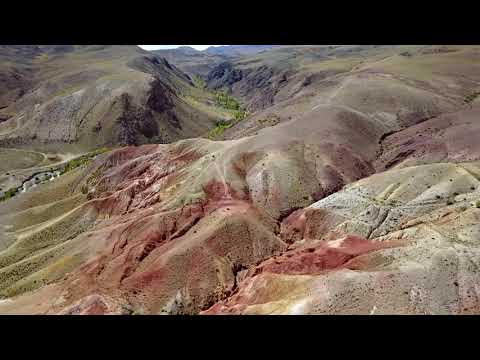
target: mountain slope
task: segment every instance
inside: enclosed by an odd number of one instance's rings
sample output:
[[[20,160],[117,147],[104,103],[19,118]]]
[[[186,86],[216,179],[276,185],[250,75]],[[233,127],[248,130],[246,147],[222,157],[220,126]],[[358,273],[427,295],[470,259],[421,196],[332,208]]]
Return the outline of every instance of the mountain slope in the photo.
[[[230,69],[219,73],[214,70],[209,74],[208,86],[215,89],[226,88],[236,97],[245,103],[253,115],[225,132],[223,138],[237,138],[254,134],[264,127],[277,124],[329,105],[341,105],[355,110],[375,119],[387,128],[397,122],[397,130],[436,115],[457,109],[463,105],[467,99],[479,91],[479,77],[478,58],[480,49],[476,46],[364,46],[352,47],[319,46],[315,47],[286,47],[266,52],[261,57],[246,59],[227,65]]]
[[[164,60],[160,60],[135,46],[73,46],[2,46],[0,53],[3,78],[0,96],[2,103],[0,129],[0,144],[7,146],[31,146],[61,149],[72,147],[88,149],[106,145],[127,144],[138,144],[150,142],[168,142],[178,139],[203,134],[214,125],[214,119],[182,100],[181,95],[190,91],[193,85],[187,76]]]
[[[54,191],[64,191],[63,211],[45,195],[47,188],[28,192],[12,199],[0,218],[13,244],[0,257],[2,295],[9,297],[37,289],[0,305],[1,312],[66,313],[196,313],[209,308],[217,299],[222,301],[207,312],[260,313],[368,313],[375,305],[378,312],[397,313],[439,312],[458,313],[479,309],[476,302],[452,308],[441,305],[448,294],[460,304],[468,302],[464,295],[429,291],[433,280],[441,289],[450,289],[456,275],[466,295],[478,273],[467,261],[478,248],[475,235],[478,193],[478,164],[465,157],[456,157],[455,162],[408,167],[375,175],[374,161],[383,158],[371,137],[377,134],[366,119],[340,109],[331,109],[332,124],[345,122],[345,129],[319,128],[306,117],[307,128],[298,120],[245,139],[223,142],[188,140],[169,145],[147,145],[136,148],[126,148],[102,155],[87,168],[48,185]],[[350,308],[351,302],[339,302],[327,308],[329,297],[309,290],[331,278],[339,287],[334,294],[341,293],[344,300],[353,289],[362,295],[362,307]],[[381,273],[375,278],[370,277],[372,267],[384,266],[375,259],[390,256],[391,249],[397,249],[391,264],[401,285],[385,287]],[[395,298],[397,291],[409,291],[414,284],[424,302],[417,306],[411,295]],[[445,259],[465,263],[458,274],[441,263]],[[354,271],[359,282],[374,281],[371,286],[348,281],[348,271]],[[343,143],[336,145],[329,142],[338,130]],[[384,285],[383,294],[368,293],[377,287]],[[352,120],[367,127],[362,130],[351,125]],[[419,282],[424,270],[431,280]],[[441,237],[430,239],[432,232],[441,232]],[[416,262],[423,263],[424,269],[415,270]],[[455,240],[469,245],[458,249]],[[474,151],[477,143],[464,144]],[[382,301],[380,295],[397,300]],[[428,267],[422,258],[434,261]],[[339,192],[343,184],[353,183]],[[478,106],[469,111],[478,114]],[[386,275],[393,271],[381,268]],[[302,298],[308,292],[313,298]],[[311,304],[300,307],[299,302]],[[221,300],[237,292],[226,301]]]
[[[197,138],[167,144],[130,146],[99,154],[60,176],[0,203],[0,298],[0,313],[72,314],[476,314],[480,312],[478,250],[480,155],[478,117],[479,49],[473,46],[449,47],[430,46],[422,47],[335,46],[295,49],[303,56],[289,63],[297,77],[314,76],[314,80],[282,99],[279,91],[272,104],[224,131],[224,142]],[[278,61],[265,53],[262,62]],[[293,49],[282,49],[287,58]],[[290,86],[298,83],[287,76]]]

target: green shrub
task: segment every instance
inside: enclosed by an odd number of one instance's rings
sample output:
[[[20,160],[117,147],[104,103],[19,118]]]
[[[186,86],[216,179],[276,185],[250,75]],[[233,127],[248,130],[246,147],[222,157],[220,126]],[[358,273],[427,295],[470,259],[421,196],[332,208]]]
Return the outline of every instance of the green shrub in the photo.
[[[96,150],[89,153],[73,159],[68,162],[63,169],[61,173],[62,174],[64,174],[89,162],[96,156],[100,154],[110,150],[110,149],[105,147]]]
[[[216,92],[216,95],[215,93],[217,104],[221,107],[230,110],[241,110],[241,106],[239,102],[235,100],[236,99],[223,92]]]
[[[71,160],[65,166],[61,172],[62,175],[89,162],[96,156],[100,154],[110,150],[109,148],[104,147],[91,152],[87,154]],[[0,201],[4,201],[14,196],[17,192],[17,188],[11,188],[5,192],[3,196],[0,197]],[[88,192],[88,186],[84,185],[81,189],[82,193],[87,194]],[[50,171],[54,171],[51,168]]]
[[[221,122],[218,122],[216,127],[209,131],[208,136],[209,139],[213,139],[217,137],[223,133],[225,129],[229,128],[234,124],[227,122],[223,121],[219,121]]]
[[[238,122],[242,120],[248,115],[247,111],[242,108],[234,112],[234,118],[236,122]]]
[[[66,164],[61,173],[64,174],[68,172],[85,164],[90,161],[90,158],[85,156],[83,156],[78,158],[77,158],[70,161]]]
[[[465,103],[470,103],[474,101],[480,94],[480,92],[474,92],[476,93],[472,93],[466,96],[464,100]]]
[[[204,89],[206,86],[206,84],[204,80],[197,76],[193,76],[192,79],[192,81],[195,87],[202,89]]]
[[[223,133],[226,129],[231,127],[237,123],[243,120],[248,114],[245,108],[243,108],[239,102],[225,92],[219,91],[215,92],[215,96],[217,104],[220,107],[230,111],[233,117],[232,121],[219,121],[216,127],[209,132],[207,136],[209,139],[213,139],[217,137]]]
[[[17,188],[10,188],[10,189],[6,191],[2,197],[0,197],[0,201],[4,201],[11,198],[12,197],[17,193]]]

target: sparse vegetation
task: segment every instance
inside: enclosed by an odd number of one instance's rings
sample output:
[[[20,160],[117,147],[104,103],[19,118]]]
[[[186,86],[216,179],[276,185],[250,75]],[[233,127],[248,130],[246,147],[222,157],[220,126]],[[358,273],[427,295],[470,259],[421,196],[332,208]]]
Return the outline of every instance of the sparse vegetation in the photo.
[[[235,124],[241,121],[247,116],[247,112],[244,110],[237,110],[233,113],[234,119],[231,121],[225,121],[223,120],[218,122],[216,127],[213,129],[208,133],[208,137],[209,139],[213,139],[220,135],[224,132],[224,130],[229,128],[233,126]]]
[[[63,169],[62,168],[61,174],[64,174],[72,170],[85,164],[90,161],[90,157],[86,155],[78,158],[76,158],[68,162]]]
[[[61,171],[61,175],[62,175],[87,163],[93,159],[96,155],[100,154],[109,150],[108,148],[101,148],[94,151],[74,159],[68,162]],[[17,194],[19,188],[11,188],[4,193],[0,198],[0,202],[7,200],[11,198]],[[88,192],[88,187],[84,189],[82,186],[81,192],[85,194]],[[40,177],[36,176],[35,179],[37,181],[41,181]],[[49,171],[54,171],[54,169],[49,169]]]
[[[192,83],[193,81],[194,86],[200,89],[204,89],[206,86],[206,85],[205,81],[201,78],[197,76],[194,75],[192,78]]]
[[[240,110],[241,106],[240,103],[223,91],[219,91],[215,93],[215,96],[217,103],[219,106],[229,110]]]
[[[102,148],[100,149],[99,149],[84,155],[71,160],[67,163],[63,169],[62,168],[61,174],[64,174],[83,165],[84,165],[94,158],[96,156],[109,150],[108,148]]]
[[[273,126],[277,125],[280,121],[280,117],[278,115],[274,114],[271,114],[266,117],[267,118],[262,118],[257,121],[264,126]]]
[[[17,191],[17,188],[12,188],[8,190],[4,193],[4,195],[0,197],[0,201],[4,201],[9,199],[15,195]]]
[[[469,103],[473,102],[480,94],[480,92],[475,92],[470,94],[465,97],[464,102],[468,104]]]
[[[218,122],[216,127],[211,130],[210,131],[208,134],[208,138],[211,139],[213,139],[220,135],[224,132],[224,130],[229,128],[233,125],[231,122],[221,121],[219,122]]]
[[[217,122],[217,126],[209,132],[207,136],[209,139],[213,139],[221,135],[226,129],[231,127],[237,123],[243,120],[248,114],[245,108],[235,99],[224,92],[218,91],[220,92],[215,92],[215,98],[218,106],[229,111],[233,117],[232,121],[228,121],[222,120]]]

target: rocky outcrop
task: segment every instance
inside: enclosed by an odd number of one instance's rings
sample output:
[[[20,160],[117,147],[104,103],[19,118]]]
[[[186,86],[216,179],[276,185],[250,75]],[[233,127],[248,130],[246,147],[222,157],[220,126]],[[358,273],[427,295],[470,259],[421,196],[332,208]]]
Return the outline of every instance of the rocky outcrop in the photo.
[[[479,245],[477,238],[479,210],[476,205],[478,197],[478,179],[463,168],[467,167],[476,172],[479,166],[478,162],[466,164],[440,164],[409,167],[371,176],[292,215],[283,222],[281,235],[287,241],[294,245],[281,256],[270,259],[251,269],[239,285],[237,293],[228,299],[213,306],[205,314],[459,314],[478,313],[480,304],[477,292],[479,276],[476,259]]]
[[[235,68],[230,62],[225,62],[220,64],[209,72],[206,78],[208,88],[215,90],[222,90],[226,89],[237,97],[243,99],[247,104],[247,110],[254,111],[266,108],[273,105],[275,101],[275,96],[280,89],[287,84],[288,71],[279,71],[273,68],[266,66],[261,66],[257,68],[244,70]]]
[[[206,79],[208,87],[214,90],[220,89],[224,87],[231,87],[235,83],[243,79],[243,75],[242,70],[234,69],[232,64],[229,62],[223,62],[210,71]]]

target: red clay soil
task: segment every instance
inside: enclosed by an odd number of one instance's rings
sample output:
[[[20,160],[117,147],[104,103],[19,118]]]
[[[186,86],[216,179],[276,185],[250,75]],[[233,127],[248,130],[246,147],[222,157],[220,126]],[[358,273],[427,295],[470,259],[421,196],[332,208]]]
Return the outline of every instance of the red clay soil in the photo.
[[[304,239],[307,241],[311,241],[322,238],[331,231],[333,227],[338,221],[338,216],[331,212],[321,209],[306,208],[295,211],[281,223],[281,237],[283,241],[291,244]],[[336,235],[332,235],[332,239],[337,238]]]
[[[161,210],[161,200],[154,197],[156,189],[152,183],[165,187],[174,182],[179,170],[197,158],[192,152],[178,155],[171,152],[151,153],[148,147],[144,153],[136,149],[129,153],[125,149],[113,154],[106,164],[118,164],[115,168],[105,171],[105,175],[96,183],[95,197],[90,203],[105,219],[103,225],[89,235],[88,242],[96,244],[96,256],[86,264],[70,274],[60,285],[66,289],[64,297],[69,303],[85,298],[86,303],[81,302],[68,311],[75,313],[100,313],[110,311],[99,300],[91,301],[93,294],[114,294],[118,298],[127,299],[128,303],[149,312],[159,312],[182,288],[187,292],[186,299],[181,300],[179,312],[197,312],[203,307],[227,293],[234,287],[234,268],[252,265],[286,246],[273,235],[275,224],[255,209],[246,197],[223,182],[213,180],[203,185],[205,197],[191,204],[172,210]],[[134,157],[140,153],[140,158]]]
[[[275,256],[261,263],[261,264],[247,272],[242,281],[236,294],[224,301],[219,302],[201,314],[208,315],[230,313],[237,313],[246,307],[251,299],[247,294],[251,289],[255,277],[265,273],[289,275],[321,275],[327,272],[345,269],[358,270],[368,266],[360,256],[378,250],[401,245],[399,242],[377,242],[369,240],[357,236],[349,235],[344,238],[339,240],[334,243],[322,241],[318,241],[314,244],[306,245],[300,247],[286,252],[279,256]]]
[[[377,171],[383,171],[405,162],[405,166],[424,164],[438,162],[462,162],[474,160],[480,158],[480,143],[477,135],[480,130],[480,124],[478,120],[480,113],[480,107],[477,106],[450,114],[444,114],[386,137],[383,142],[383,152],[375,164]]]
[[[375,242],[357,236],[349,235],[342,240],[339,247],[332,247],[331,243],[322,241],[315,245],[293,250],[274,258],[267,260],[253,271],[253,275],[263,272],[298,275],[306,274],[315,275],[327,270],[332,270],[344,266],[348,268],[348,262],[358,256],[368,252],[392,246],[392,244],[387,244],[380,242]]]
[[[265,130],[258,136],[230,142],[218,143],[195,139],[168,145],[150,145],[120,149],[100,157],[90,167],[80,185],[88,184],[89,200],[84,206],[95,208],[99,215],[93,228],[81,235],[82,245],[87,249],[86,262],[57,283],[64,291],[65,303],[52,305],[48,312],[55,313],[77,305],[73,312],[110,313],[123,303],[142,313],[198,313],[226,297],[235,289],[238,271],[253,268],[253,275],[262,273],[308,275],[361,265],[360,256],[390,245],[343,234],[330,234],[329,241],[345,237],[339,247],[323,242],[338,219],[334,213],[306,207],[345,185],[374,172],[373,163],[380,149],[381,129],[366,117],[337,107],[313,111],[300,119]],[[455,153],[462,158],[461,144],[465,149],[474,142],[467,130],[473,118],[458,116],[458,127],[451,127],[446,119],[432,120],[449,127],[447,147],[457,146]],[[408,154],[410,146],[428,146],[421,142],[404,145],[400,154],[396,153],[394,141],[405,142],[411,135],[399,133],[387,138],[383,143],[383,164]],[[90,296],[114,299],[115,305],[107,306]],[[299,247],[286,252],[287,245],[304,240]],[[439,143],[443,129],[438,131],[431,141]],[[430,125],[428,121],[417,126],[427,133]],[[457,138],[464,135],[467,139],[457,145]],[[270,258],[284,252],[280,257]]]

